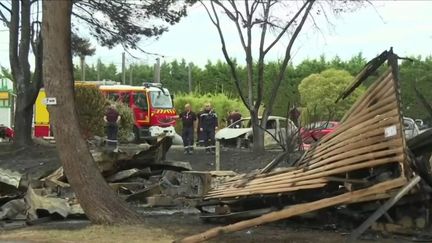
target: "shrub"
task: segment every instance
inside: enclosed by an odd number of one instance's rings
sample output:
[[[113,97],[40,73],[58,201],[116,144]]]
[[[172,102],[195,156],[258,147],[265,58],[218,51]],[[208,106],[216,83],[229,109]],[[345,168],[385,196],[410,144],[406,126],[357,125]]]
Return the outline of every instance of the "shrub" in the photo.
[[[95,86],[87,86],[75,86],[75,105],[81,131],[80,131],[86,140],[87,139],[95,135],[99,136],[103,136],[105,132],[103,118],[107,101],[106,99],[99,89]]]
[[[121,117],[120,123],[119,124],[119,128],[118,137],[119,141],[127,141],[133,131],[134,119],[133,113],[130,107],[129,108],[126,104],[119,102],[114,102],[115,104],[116,109],[119,113]]]

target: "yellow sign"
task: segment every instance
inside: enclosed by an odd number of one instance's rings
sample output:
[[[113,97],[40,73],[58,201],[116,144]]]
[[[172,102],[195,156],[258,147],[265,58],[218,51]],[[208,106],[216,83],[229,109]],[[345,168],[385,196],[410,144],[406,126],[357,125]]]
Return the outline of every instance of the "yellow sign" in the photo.
[[[0,93],[0,100],[9,100],[9,92],[5,91],[1,92]]]

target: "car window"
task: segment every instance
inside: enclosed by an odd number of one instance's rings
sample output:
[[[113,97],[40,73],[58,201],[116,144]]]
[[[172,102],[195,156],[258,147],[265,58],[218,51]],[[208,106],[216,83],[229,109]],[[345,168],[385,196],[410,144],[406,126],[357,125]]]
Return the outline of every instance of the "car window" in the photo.
[[[135,93],[134,96],[134,102],[137,107],[143,110],[147,110],[148,109],[148,105],[146,97],[147,96],[143,93]]]
[[[109,100],[116,101],[119,99],[120,95],[119,93],[108,93],[107,97]]]
[[[268,120],[266,124],[266,129],[276,129],[276,120]]]
[[[122,102],[128,106],[130,105],[130,94],[128,93],[123,93],[122,98]]]

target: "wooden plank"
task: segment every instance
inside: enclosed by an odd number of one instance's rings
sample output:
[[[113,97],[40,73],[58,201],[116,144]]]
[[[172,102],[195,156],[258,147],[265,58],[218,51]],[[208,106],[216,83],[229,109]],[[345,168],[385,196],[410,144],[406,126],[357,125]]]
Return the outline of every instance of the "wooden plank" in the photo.
[[[363,163],[359,163],[347,166],[337,168],[330,170],[317,173],[312,173],[308,175],[300,175],[302,177],[292,178],[281,180],[285,183],[299,182],[299,181],[319,178],[338,174],[356,170],[360,169],[369,168],[379,165],[390,163],[396,163],[403,157],[401,154],[396,158],[386,158],[369,161]],[[215,197],[227,197],[224,195],[228,195],[229,189],[225,189],[221,191],[212,191],[207,194],[210,195],[214,198]],[[251,189],[253,185],[248,185],[244,188],[234,188],[230,190],[237,193],[241,193],[242,191]],[[259,185],[254,187],[256,188],[261,186]],[[282,190],[283,186],[280,186],[281,190]],[[263,183],[268,185],[270,183]],[[276,183],[277,185],[280,181]]]
[[[338,136],[334,135],[332,140],[326,141],[321,141],[317,148],[314,150],[307,151],[308,155],[304,157],[303,161],[309,160],[312,156],[316,157],[328,152],[335,148],[340,147],[344,144],[349,143],[354,143],[362,140],[368,137],[377,135],[381,133],[384,134],[384,127],[396,125],[399,119],[397,116],[397,111],[398,110],[394,109],[387,114],[394,114],[390,117],[376,117],[364,123],[358,125],[342,133],[340,132]]]
[[[354,241],[362,234],[378,219],[386,212],[405,195],[415,186],[421,181],[421,180],[420,176],[416,175],[415,177],[410,180],[408,184],[407,184],[402,188],[401,188],[399,192],[387,201],[379,208],[365,221],[357,228],[351,233],[350,237],[350,241]]]
[[[313,156],[317,157],[333,149],[341,146],[347,143],[354,143],[361,140],[365,139],[370,136],[374,136],[382,133],[384,136],[384,132],[383,128],[392,125],[396,125],[399,119],[397,116],[397,110],[395,109],[385,114],[393,114],[389,117],[376,117],[356,126],[352,127],[346,131],[332,137],[334,139],[327,141],[321,141],[319,146],[314,150],[308,151],[309,154],[305,157],[303,161],[307,161],[309,159]]]
[[[390,69],[387,69],[385,73],[381,76],[380,76],[378,80],[372,83],[365,92],[366,96],[365,98],[367,98],[369,93],[381,85],[385,84],[386,83],[385,80],[387,79],[390,72]],[[358,110],[358,106],[361,104],[364,99],[359,99],[354,103],[341,120],[341,122],[345,122],[346,118],[352,115],[353,111]]]
[[[224,226],[219,226],[199,234],[188,237],[176,242],[189,243],[206,241],[216,237],[221,234],[242,230],[259,225],[272,222],[302,214],[318,210],[324,208],[342,204],[351,200],[368,196],[384,192],[388,190],[402,186],[406,183],[406,178],[398,178],[393,180],[382,182],[368,188],[345,193],[340,195],[311,202],[289,206],[279,211],[268,213],[256,218],[251,219]]]
[[[341,160],[337,162],[305,171],[306,170],[298,170],[281,174],[274,176],[268,176],[270,177],[256,179],[249,182],[248,185],[261,183],[262,182],[268,182],[287,179],[287,178],[291,178],[297,176],[297,174],[307,175],[322,171],[352,164],[371,160],[376,157],[375,153],[371,153],[370,155],[366,154],[365,155]],[[379,155],[392,154],[400,154],[404,152],[404,148],[398,148],[388,151],[375,152]],[[392,156],[395,157],[397,156]]]

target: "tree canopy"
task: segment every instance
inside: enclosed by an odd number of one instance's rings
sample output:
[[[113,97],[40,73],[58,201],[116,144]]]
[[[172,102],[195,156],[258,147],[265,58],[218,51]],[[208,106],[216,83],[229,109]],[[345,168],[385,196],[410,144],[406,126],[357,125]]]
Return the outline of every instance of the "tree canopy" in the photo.
[[[348,71],[333,69],[329,69],[317,74],[312,74],[302,80],[298,88],[303,106],[307,109],[307,115],[303,118],[308,122],[312,122],[311,116],[316,116],[319,120],[333,119],[339,120],[365,90],[362,86],[356,89],[347,99],[340,101],[336,104],[334,103],[340,94],[353,80],[353,76]]]

